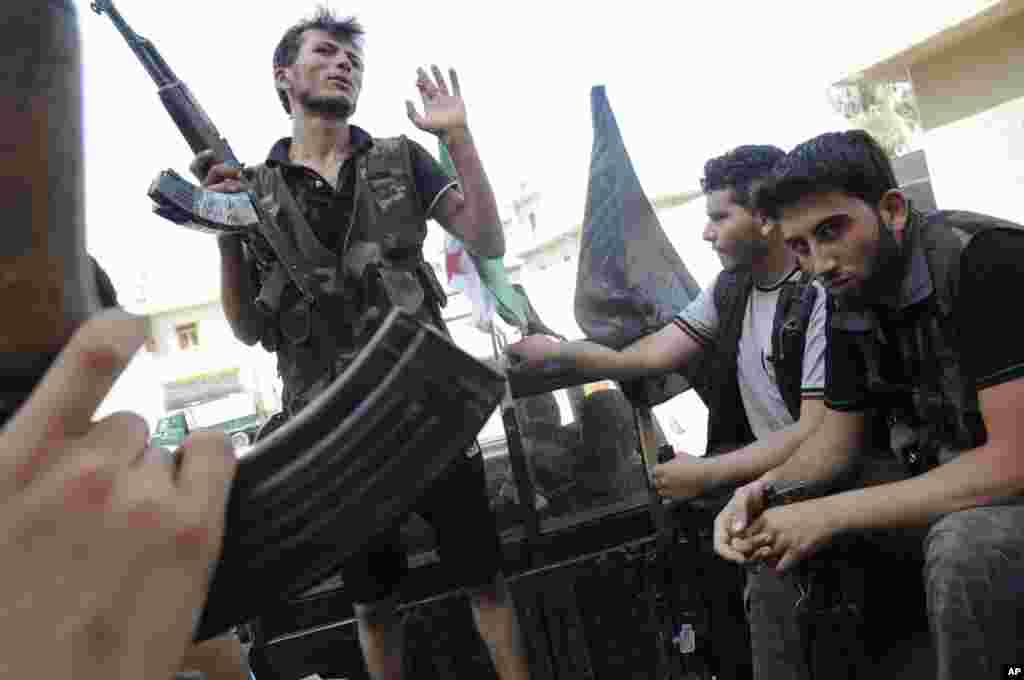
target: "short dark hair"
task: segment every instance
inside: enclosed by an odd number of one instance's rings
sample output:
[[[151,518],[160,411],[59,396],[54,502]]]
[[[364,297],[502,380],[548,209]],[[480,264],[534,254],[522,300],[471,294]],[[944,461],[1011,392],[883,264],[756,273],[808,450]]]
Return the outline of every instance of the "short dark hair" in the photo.
[[[706,193],[727,189],[733,190],[733,199],[735,203],[749,210],[753,208],[753,190],[760,181],[767,177],[776,163],[785,156],[785,152],[777,147],[769,145],[744,145],[736,148],[721,156],[708,160],[704,167],[704,176],[701,180],[701,188]]]
[[[309,30],[323,30],[339,41],[346,41],[362,49],[362,38],[365,34],[365,29],[355,17],[337,18],[329,8],[320,6],[313,17],[300,21],[286,31],[275,49],[273,57],[273,65],[275,69],[294,65],[301,48],[303,34]],[[291,113],[289,101],[285,92],[278,90],[278,95],[286,112]]]
[[[859,198],[875,209],[887,191],[899,187],[887,154],[868,132],[860,129],[822,134],[798,145],[778,163],[771,175],[757,190],[755,199],[756,207],[770,219],[777,220],[783,209],[812,194],[835,191]]]

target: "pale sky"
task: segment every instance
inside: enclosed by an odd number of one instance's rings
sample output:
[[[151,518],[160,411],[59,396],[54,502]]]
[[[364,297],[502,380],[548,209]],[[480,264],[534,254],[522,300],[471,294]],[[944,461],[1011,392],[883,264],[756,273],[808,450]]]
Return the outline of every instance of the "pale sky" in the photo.
[[[435,152],[434,139],[416,130],[405,116],[404,99],[419,100],[414,86],[416,66],[434,64],[458,69],[474,135],[500,203],[512,201],[524,181],[545,195],[543,220],[565,229],[581,221],[591,142],[589,89],[603,83],[648,197],[695,187],[704,160],[743,143],[772,143],[786,148],[823,131],[846,127],[827,105],[825,87],[876,56],[897,50],[989,0],[862,0],[858,2],[778,0],[772,3],[727,1],[691,3],[638,0],[617,5],[552,1],[383,3],[359,1],[327,3],[340,13],[356,15],[367,27],[365,87],[353,121],[380,137],[408,133]],[[89,248],[109,271],[126,307],[133,308],[139,271],[146,271],[159,298],[186,303],[217,283],[218,269],[214,238],[181,229],[151,214],[146,188],[160,170],[171,166],[186,175],[191,153],[160,104],[154,86],[109,20],[91,13],[85,1],[79,3],[83,42]],[[313,13],[316,2],[116,0],[116,5],[136,31],[152,40],[246,163],[262,162],[272,142],[290,132],[290,122],[279,105],[272,85],[271,54],[280,36],[295,20]]]

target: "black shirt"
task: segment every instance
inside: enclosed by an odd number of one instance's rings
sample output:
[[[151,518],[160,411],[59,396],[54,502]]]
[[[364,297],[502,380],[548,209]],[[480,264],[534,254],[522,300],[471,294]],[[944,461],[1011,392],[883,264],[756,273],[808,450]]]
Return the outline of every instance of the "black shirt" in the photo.
[[[965,376],[979,391],[1024,376],[1024,322],[1017,310],[1017,297],[1024,289],[1024,231],[994,230],[977,234],[961,254],[959,290],[953,305],[953,322],[956,329],[956,343]],[[866,363],[857,336],[859,331],[849,328],[836,328],[830,319],[827,329],[825,404],[830,408],[839,411],[859,411],[875,404],[867,389]],[[895,350],[882,343],[881,368],[888,382],[904,382],[912,379],[913,367],[908,367]],[[926,301],[920,300],[907,305],[902,317],[906,319],[919,312]],[[882,311],[879,320],[883,339],[887,326],[897,323]]]
[[[314,233],[325,247],[337,253],[342,248],[352,214],[355,189],[355,159],[369,150],[373,144],[373,138],[362,128],[351,126],[353,154],[341,167],[334,187],[316,171],[291,162],[289,158],[291,138],[283,138],[273,145],[266,162],[268,167],[279,166],[286,181]],[[414,178],[424,214],[428,219],[439,197],[455,183],[425,149],[413,140],[409,140]]]

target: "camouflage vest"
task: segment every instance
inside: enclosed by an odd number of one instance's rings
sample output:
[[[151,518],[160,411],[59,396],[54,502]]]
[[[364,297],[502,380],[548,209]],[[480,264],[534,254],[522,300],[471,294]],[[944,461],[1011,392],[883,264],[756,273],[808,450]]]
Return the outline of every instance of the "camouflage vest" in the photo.
[[[891,448],[914,474],[949,460],[960,452],[983,444],[987,438],[976,389],[963,373],[954,317],[954,304],[958,293],[961,255],[974,236],[990,229],[1021,228],[1012,223],[966,211],[938,211],[925,215],[912,211],[910,228],[916,228],[916,234],[908,233],[911,258],[917,250],[923,254],[934,290],[903,323],[886,325],[886,333],[864,334],[860,343],[864,352],[869,393],[880,396],[888,420]],[[893,384],[884,377],[880,358],[882,341],[894,345],[900,363],[908,373],[907,385]],[[902,401],[893,399],[893,395],[902,396]]]
[[[376,139],[370,148],[356,158],[354,203],[351,220],[340,255],[323,246],[306,221],[303,212],[278,168],[263,165],[252,168],[252,183],[263,209],[278,232],[272,267],[260,272],[260,292],[256,303],[267,318],[261,342],[267,350],[278,353],[278,370],[284,384],[285,411],[294,413],[321,392],[348,365],[392,306],[397,306],[444,330],[439,309],[447,300],[431,266],[423,260],[422,247],[426,234],[426,219],[416,187],[408,143],[404,137]]]
[[[703,361],[702,371],[704,385],[696,385],[709,408],[708,455],[730,451],[755,441],[740,395],[737,375],[739,344],[744,318],[754,279],[749,270],[722,271],[717,280],[713,295],[720,322],[714,347]],[[773,323],[771,360],[776,364],[775,374],[780,392],[793,418],[799,420],[806,334],[818,292],[807,276],[802,275],[781,285]]]

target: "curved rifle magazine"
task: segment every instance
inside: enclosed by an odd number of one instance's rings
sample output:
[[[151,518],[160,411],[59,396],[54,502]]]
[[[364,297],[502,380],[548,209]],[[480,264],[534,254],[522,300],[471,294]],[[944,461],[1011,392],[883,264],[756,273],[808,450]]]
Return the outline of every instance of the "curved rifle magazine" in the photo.
[[[223,549],[195,639],[207,639],[260,614],[275,603],[298,595],[328,578],[372,537],[397,521],[456,457],[464,454],[504,395],[504,376],[453,345],[439,332],[394,309],[359,356],[331,386],[290,421],[258,443],[241,462],[230,497]]]

